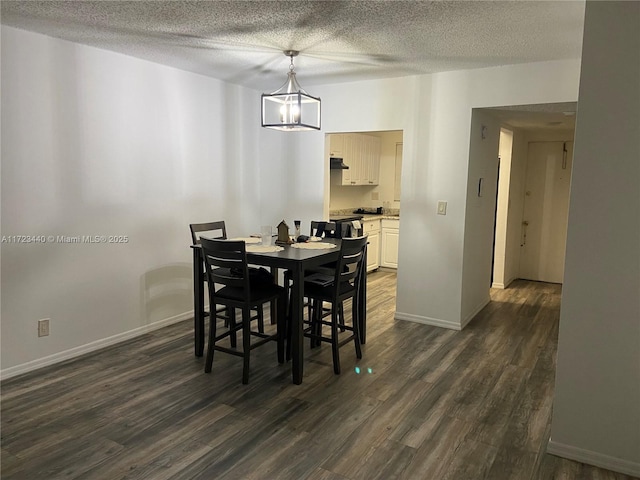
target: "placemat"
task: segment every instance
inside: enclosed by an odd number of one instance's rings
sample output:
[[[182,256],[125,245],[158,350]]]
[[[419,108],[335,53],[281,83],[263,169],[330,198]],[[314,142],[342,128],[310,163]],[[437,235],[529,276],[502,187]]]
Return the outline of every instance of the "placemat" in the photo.
[[[294,248],[309,249],[327,249],[336,248],[336,244],[323,242],[314,242],[312,243],[297,243],[290,245]]]
[[[251,237],[235,237],[237,238],[232,238],[228,240],[237,241],[243,241],[247,244],[256,244],[261,243],[261,238]]]
[[[280,246],[274,245],[246,245],[246,252],[261,253],[265,253],[276,252],[284,250],[284,248]]]

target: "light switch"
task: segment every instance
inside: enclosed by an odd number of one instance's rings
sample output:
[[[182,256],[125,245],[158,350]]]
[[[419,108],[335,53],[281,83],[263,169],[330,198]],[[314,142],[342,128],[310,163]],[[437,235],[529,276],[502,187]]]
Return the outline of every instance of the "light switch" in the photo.
[[[446,201],[438,201],[437,208],[437,214],[440,215],[446,215],[447,203]]]

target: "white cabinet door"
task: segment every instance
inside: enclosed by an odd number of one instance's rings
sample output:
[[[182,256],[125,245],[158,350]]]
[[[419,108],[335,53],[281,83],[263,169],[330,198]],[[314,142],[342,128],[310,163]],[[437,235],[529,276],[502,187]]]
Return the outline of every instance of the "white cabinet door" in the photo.
[[[330,157],[343,158],[344,144],[344,134],[331,134],[329,139],[330,143]]]
[[[364,141],[363,150],[363,162],[365,166],[365,174],[363,180],[363,184],[368,185],[379,185],[380,159],[380,140],[378,137],[366,136]]]
[[[379,266],[380,246],[380,231],[376,231],[368,234],[367,259],[367,272],[378,269],[380,265]]]
[[[367,270],[368,272],[379,268],[380,264],[380,228],[381,223],[380,220],[367,220],[363,222],[363,233],[368,235],[367,260]]]
[[[359,161],[358,154],[359,154],[356,135],[350,134],[344,134],[343,157],[344,164],[348,166],[348,169],[342,170],[342,185],[357,185],[359,181],[360,175]]]
[[[349,169],[342,170],[341,184],[346,186],[371,185],[377,185],[379,181],[380,157],[380,139],[371,135],[353,134],[332,134],[330,137],[330,156],[340,156]]]
[[[394,268],[398,268],[398,257],[399,235],[399,221],[391,220],[383,220],[381,244],[382,244],[380,265],[384,267]]]

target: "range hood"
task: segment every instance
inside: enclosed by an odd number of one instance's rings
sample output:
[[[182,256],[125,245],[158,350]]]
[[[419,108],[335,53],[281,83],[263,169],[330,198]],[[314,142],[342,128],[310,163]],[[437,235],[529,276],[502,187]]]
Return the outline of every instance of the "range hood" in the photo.
[[[338,170],[343,169],[347,169],[350,167],[343,162],[343,158],[335,157],[330,157],[330,169],[334,169]]]

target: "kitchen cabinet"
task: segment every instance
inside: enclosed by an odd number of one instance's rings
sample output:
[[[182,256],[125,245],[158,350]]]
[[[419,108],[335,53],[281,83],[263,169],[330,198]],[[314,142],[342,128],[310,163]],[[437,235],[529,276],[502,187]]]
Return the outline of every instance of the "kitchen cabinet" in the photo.
[[[362,165],[363,169],[362,184],[367,185],[379,185],[380,159],[380,139],[377,137],[368,136],[368,138],[363,141],[362,148]]]
[[[350,134],[334,134],[330,135],[330,157],[343,157],[343,162],[350,168],[342,170],[341,179],[341,185],[349,186],[378,185],[379,181],[380,159],[380,138],[375,136],[349,133]]]
[[[373,220],[366,220],[362,222],[363,226],[363,233],[368,235],[367,260],[367,272],[378,269],[380,265],[380,244],[381,222],[378,218]]]
[[[399,229],[399,219],[382,219],[381,226],[381,242],[380,265],[384,267],[393,268],[397,268],[398,266]]]
[[[330,157],[343,158],[344,144],[344,135],[338,134],[333,134],[329,136],[330,150]]]

